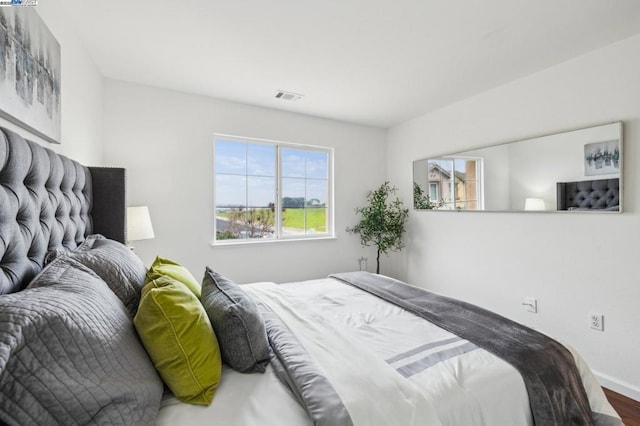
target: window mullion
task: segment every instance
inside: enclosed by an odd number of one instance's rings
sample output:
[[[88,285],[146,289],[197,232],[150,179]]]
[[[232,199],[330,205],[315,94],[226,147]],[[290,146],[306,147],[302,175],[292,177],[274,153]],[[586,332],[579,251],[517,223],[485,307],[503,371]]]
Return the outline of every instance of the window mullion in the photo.
[[[251,213],[249,207],[249,186],[248,163],[248,144],[245,143],[245,191],[244,214],[248,216],[245,217],[249,217]],[[253,235],[245,233],[247,236],[247,238],[251,238]]]
[[[304,165],[304,191],[303,214],[303,219],[304,235],[308,235],[307,214],[307,205],[306,203],[308,198],[307,189],[307,156],[305,152]]]
[[[276,198],[274,202],[275,210],[274,215],[274,222],[275,228],[274,230],[276,239],[280,239],[282,236],[282,195],[281,156],[281,150],[279,145],[276,145],[276,180]]]

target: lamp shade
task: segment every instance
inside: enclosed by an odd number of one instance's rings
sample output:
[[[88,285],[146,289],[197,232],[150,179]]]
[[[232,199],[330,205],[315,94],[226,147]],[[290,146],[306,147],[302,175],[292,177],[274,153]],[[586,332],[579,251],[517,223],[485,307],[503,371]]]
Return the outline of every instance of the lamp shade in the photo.
[[[530,211],[538,211],[545,210],[545,204],[544,199],[540,198],[526,198],[525,203],[525,210]]]
[[[154,238],[154,233],[150,217],[148,206],[139,206],[137,207],[127,207],[127,237],[128,241],[134,241]]]

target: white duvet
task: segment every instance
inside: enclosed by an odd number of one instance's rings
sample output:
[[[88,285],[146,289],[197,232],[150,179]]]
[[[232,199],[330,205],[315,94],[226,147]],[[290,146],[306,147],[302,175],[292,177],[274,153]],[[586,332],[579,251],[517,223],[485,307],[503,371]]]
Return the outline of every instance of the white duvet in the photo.
[[[353,287],[330,279],[324,279],[288,284],[258,283],[242,287],[268,304],[285,322],[330,381],[346,407],[355,425],[416,425],[513,426],[533,424],[526,390],[520,374],[507,363],[466,341],[398,307]],[[224,367],[221,381],[210,407],[187,405],[169,397],[164,401],[158,419],[158,425],[302,425],[311,424],[302,408],[269,367],[265,373],[244,375]],[[573,351],[593,411],[617,417],[585,362]]]

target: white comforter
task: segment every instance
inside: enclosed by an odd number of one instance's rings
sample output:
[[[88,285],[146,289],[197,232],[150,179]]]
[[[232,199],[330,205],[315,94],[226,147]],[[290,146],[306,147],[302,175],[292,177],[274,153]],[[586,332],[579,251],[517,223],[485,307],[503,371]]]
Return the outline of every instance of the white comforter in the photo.
[[[286,284],[258,283],[242,287],[269,305],[287,324],[332,384],[343,401],[355,425],[466,425],[507,426],[532,425],[527,394],[522,378],[513,367],[491,354],[404,310],[367,293],[331,279]],[[158,425],[186,425],[209,424],[232,425],[300,425],[311,424],[302,408],[269,368],[265,374],[244,375],[225,369],[211,407],[189,406],[169,397],[165,402],[158,418]],[[584,361],[573,351],[593,411],[617,417]]]

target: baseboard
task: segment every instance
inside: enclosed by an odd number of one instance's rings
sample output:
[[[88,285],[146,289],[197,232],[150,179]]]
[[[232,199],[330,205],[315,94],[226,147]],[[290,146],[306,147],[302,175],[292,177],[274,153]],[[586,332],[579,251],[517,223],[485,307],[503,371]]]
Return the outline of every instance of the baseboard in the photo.
[[[593,372],[601,386],[605,387],[615,392],[619,393],[636,401],[640,401],[640,388],[633,385],[612,377],[598,372],[594,370]]]

